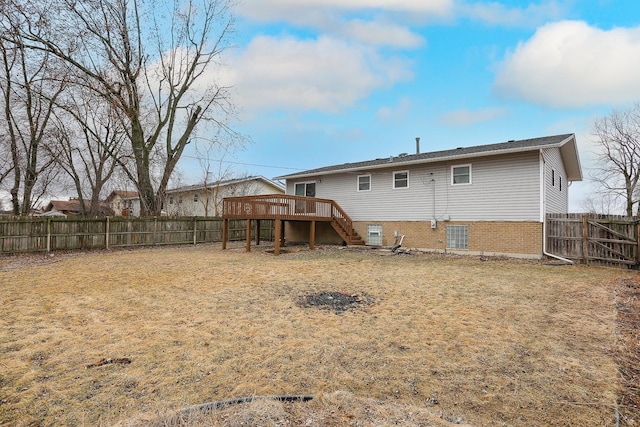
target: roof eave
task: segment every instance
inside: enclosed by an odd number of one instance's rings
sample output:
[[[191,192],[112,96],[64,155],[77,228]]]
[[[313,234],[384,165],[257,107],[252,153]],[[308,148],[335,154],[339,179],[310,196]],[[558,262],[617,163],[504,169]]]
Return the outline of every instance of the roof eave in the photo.
[[[583,177],[575,135],[571,135],[570,137],[560,143],[559,146],[565,169],[568,181],[582,181]]]

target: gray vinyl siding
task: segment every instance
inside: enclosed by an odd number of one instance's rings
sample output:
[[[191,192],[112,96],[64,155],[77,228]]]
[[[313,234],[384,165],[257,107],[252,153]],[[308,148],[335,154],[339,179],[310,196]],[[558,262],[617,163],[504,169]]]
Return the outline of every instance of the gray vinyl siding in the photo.
[[[557,148],[542,149],[545,161],[544,166],[545,174],[544,178],[545,184],[545,209],[546,213],[564,213],[568,212],[568,184],[566,176],[566,172],[562,160],[560,150]],[[560,187],[560,178],[562,184]],[[555,174],[555,179],[552,178]]]
[[[423,221],[432,219],[458,221],[540,221],[540,159],[538,150],[501,156],[481,157],[458,162],[441,162],[409,167],[400,164],[389,168],[318,176],[314,179],[287,180],[287,194],[294,194],[295,182],[316,182],[316,197],[335,200],[354,221]],[[472,183],[468,185],[451,185],[451,166],[471,163]],[[409,188],[393,189],[393,172],[409,171]],[[357,192],[357,175],[371,174],[371,191]]]

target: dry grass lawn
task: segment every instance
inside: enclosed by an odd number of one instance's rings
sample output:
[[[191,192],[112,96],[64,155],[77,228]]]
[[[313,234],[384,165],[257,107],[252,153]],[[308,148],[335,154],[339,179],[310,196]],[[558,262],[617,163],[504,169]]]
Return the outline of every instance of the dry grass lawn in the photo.
[[[323,247],[311,252],[304,248],[277,257],[258,249],[246,254],[240,247],[222,252],[218,245],[59,255],[0,258],[0,425],[177,425],[176,412],[192,405],[249,396],[312,395],[318,398],[306,403],[281,403],[263,399],[233,410],[218,410],[190,424],[227,425],[442,425],[452,422],[481,426],[599,426],[614,425],[619,383],[614,356],[616,307],[614,297],[616,282],[636,275],[622,270],[547,265],[538,262],[431,255],[389,255],[383,252]],[[303,303],[308,295],[321,292],[341,292],[367,302],[340,314]],[[132,363],[105,363],[111,361],[127,358]]]

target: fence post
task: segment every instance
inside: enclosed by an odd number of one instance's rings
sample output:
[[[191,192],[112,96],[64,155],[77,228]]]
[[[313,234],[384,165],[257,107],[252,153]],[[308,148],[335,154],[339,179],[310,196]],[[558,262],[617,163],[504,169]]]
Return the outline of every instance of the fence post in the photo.
[[[228,221],[230,221],[226,218],[223,218],[222,223],[222,250],[225,250],[226,248],[227,241],[228,237]]]
[[[109,217],[108,215],[105,220],[106,220],[105,229],[105,249],[109,250],[109,228],[110,224]]]
[[[589,265],[588,254],[588,220],[587,215],[583,215],[582,218],[582,252],[583,262],[587,265]]]
[[[251,219],[247,219],[246,222],[246,251],[249,252],[251,251]]]
[[[193,219],[193,244],[196,245],[197,243],[197,221],[195,216]]]
[[[47,221],[47,241],[46,245],[47,249],[47,252],[50,252],[51,246],[50,241],[51,243],[51,218],[48,218]]]

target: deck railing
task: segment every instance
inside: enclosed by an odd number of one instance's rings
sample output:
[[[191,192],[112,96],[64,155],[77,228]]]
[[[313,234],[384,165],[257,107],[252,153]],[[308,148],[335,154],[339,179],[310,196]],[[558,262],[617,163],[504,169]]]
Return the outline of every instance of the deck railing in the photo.
[[[354,239],[358,239],[353,230],[353,222],[343,209],[333,200],[291,195],[261,195],[257,196],[231,197],[223,199],[223,219],[245,219],[254,220],[267,219],[297,221],[321,221],[330,222],[336,230],[349,244],[353,243]]]
[[[267,219],[331,221],[333,218],[334,207],[337,206],[332,200],[288,195],[262,195],[256,196],[231,197],[223,199],[223,218],[232,219]]]

